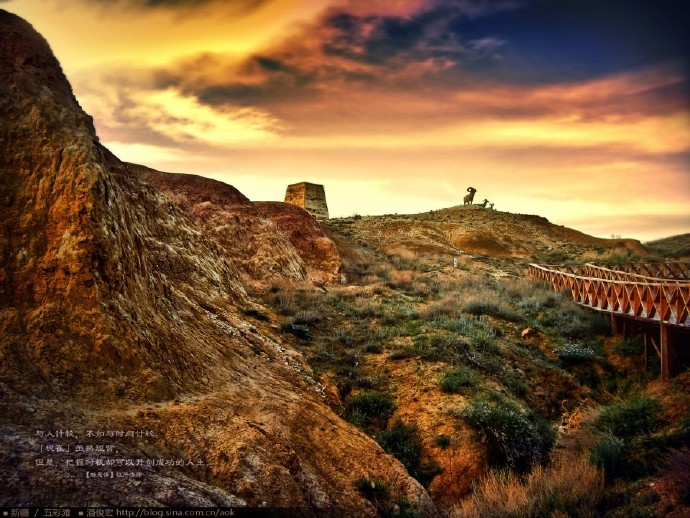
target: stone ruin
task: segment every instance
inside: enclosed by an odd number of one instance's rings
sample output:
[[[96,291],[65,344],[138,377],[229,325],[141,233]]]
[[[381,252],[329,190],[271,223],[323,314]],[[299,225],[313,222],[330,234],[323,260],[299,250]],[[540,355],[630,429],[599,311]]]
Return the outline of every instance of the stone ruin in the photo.
[[[300,183],[288,185],[285,198],[285,203],[296,205],[304,209],[316,219],[329,219],[328,208],[326,202],[325,191],[323,185],[314,184],[306,182],[300,182]]]

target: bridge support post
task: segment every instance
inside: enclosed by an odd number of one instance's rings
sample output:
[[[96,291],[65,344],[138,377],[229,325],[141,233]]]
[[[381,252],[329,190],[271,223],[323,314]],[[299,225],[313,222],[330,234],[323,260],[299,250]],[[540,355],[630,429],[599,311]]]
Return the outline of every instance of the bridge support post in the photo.
[[[616,336],[619,332],[619,328],[617,319],[613,312],[613,310],[610,315],[611,333],[612,336]]]
[[[660,328],[660,348],[661,370],[661,375],[662,381],[667,381],[670,377],[669,347],[668,340],[668,329],[666,325],[661,321]]]
[[[643,330],[644,355],[644,370],[646,374],[649,370],[649,357],[648,342],[648,338],[646,330]]]

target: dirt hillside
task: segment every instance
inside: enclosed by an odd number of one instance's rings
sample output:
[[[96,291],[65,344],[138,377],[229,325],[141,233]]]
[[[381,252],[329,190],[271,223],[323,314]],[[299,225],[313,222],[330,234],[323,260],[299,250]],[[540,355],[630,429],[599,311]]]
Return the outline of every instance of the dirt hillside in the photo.
[[[607,239],[597,238],[569,228],[552,224],[544,217],[509,213],[472,206],[457,206],[446,209],[412,215],[391,215],[336,219],[329,221],[326,226],[335,233],[359,243],[377,244],[380,248],[388,252],[470,255],[557,262],[567,259],[572,260],[587,253],[592,254],[614,252],[624,254],[649,254],[647,250],[639,241],[632,239]]]

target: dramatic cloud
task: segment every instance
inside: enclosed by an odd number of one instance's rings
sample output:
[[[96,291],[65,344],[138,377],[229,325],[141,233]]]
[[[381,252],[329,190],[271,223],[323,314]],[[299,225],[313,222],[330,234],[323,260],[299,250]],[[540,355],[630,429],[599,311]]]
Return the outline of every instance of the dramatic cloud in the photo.
[[[111,7],[116,6],[120,8],[147,9],[191,9],[214,3],[223,5],[229,10],[240,13],[252,11],[263,6],[273,0],[96,0],[91,2],[97,4],[102,4]]]
[[[679,1],[520,0],[253,0],[235,1],[73,0],[81,9],[67,10],[56,0],[29,0],[13,4],[46,34],[71,79],[80,102],[94,117],[101,140],[121,157],[162,169],[206,174],[231,183],[253,199],[281,199],[285,184],[303,180],[326,184],[332,214],[423,211],[458,204],[470,183],[501,210],[534,213],[602,235],[613,233],[650,238],[676,232],[690,217],[690,95],[687,37]],[[644,223],[633,216],[644,207]],[[648,221],[658,221],[657,235]]]

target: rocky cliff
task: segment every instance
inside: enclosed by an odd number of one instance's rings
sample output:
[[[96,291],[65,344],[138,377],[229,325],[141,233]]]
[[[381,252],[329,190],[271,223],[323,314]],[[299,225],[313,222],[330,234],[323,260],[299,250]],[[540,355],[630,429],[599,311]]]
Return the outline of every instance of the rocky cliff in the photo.
[[[140,165],[126,164],[126,168],[140,180],[153,187],[175,203],[203,229],[205,234],[227,250],[226,256],[240,274],[243,286],[260,291],[272,283],[280,281],[302,281],[307,277],[303,260],[286,235],[278,230],[271,220],[264,216],[253,203],[232,186],[196,175],[163,173]]]
[[[172,176],[122,163],[99,144],[90,117],[82,111],[47,43],[24,21],[0,9],[0,251],[0,422],[2,426],[0,468],[3,474],[0,505],[240,505],[346,509],[355,515],[375,515],[375,508],[354,486],[359,477],[386,481],[392,499],[406,499],[426,517],[436,513],[428,495],[399,462],[384,453],[373,440],[337,417],[326,405],[299,352],[283,341],[270,314],[250,300],[243,283],[259,280],[259,271],[293,280],[304,278],[304,261],[285,235],[232,188],[195,177]]]
[[[285,233],[303,260],[310,279],[315,282],[339,282],[342,264],[340,253],[335,244],[324,232],[314,218],[304,209],[290,203],[272,202],[257,202],[255,204],[260,212]]]

